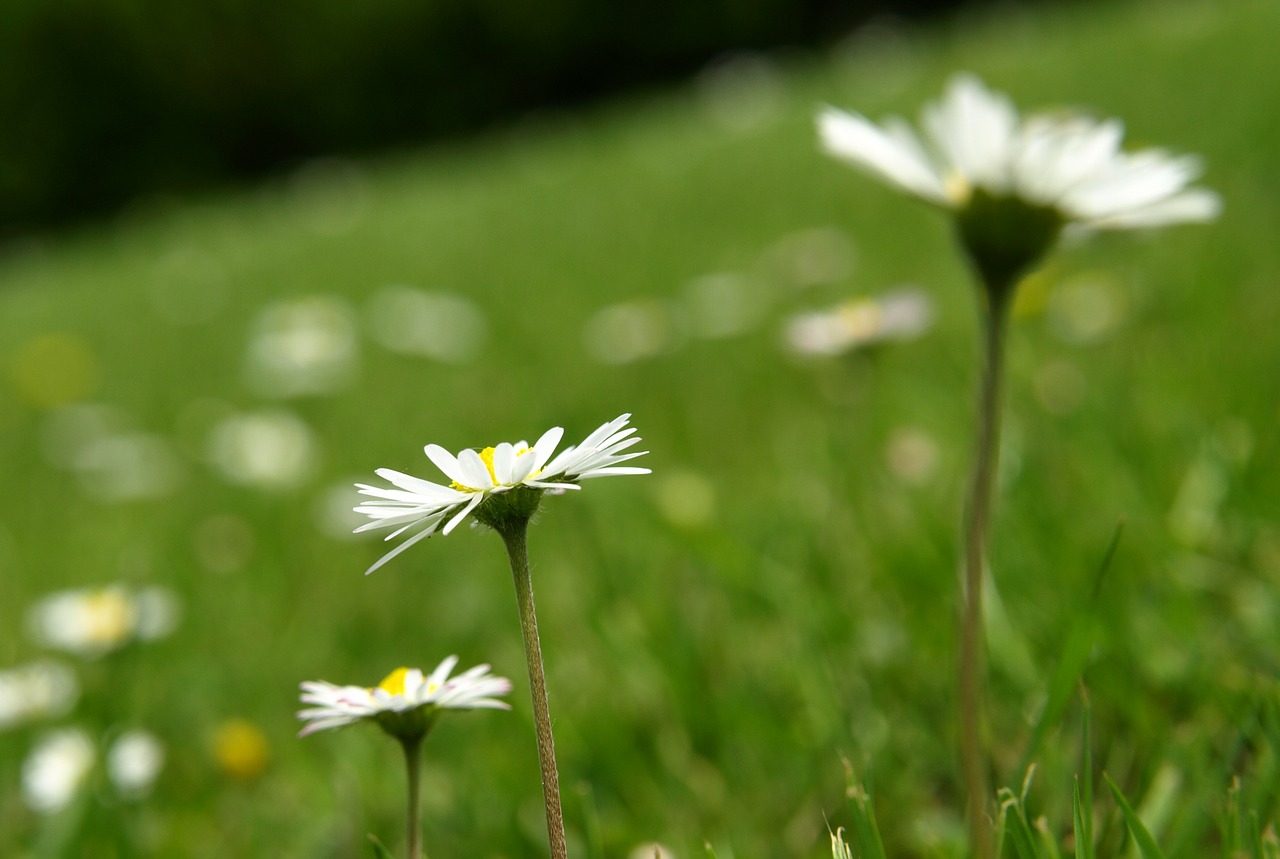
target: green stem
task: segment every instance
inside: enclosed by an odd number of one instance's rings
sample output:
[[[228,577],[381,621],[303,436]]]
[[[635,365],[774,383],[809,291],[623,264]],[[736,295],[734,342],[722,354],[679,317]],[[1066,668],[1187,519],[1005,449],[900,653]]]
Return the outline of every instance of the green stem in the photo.
[[[979,405],[979,428],[966,508],[964,566],[959,676],[960,757],[968,802],[969,825],[973,855],[981,859],[993,859],[993,835],[987,809],[989,793],[983,737],[983,688],[986,671],[982,606],[982,588],[992,504],[992,489],[997,471],[1000,425],[1000,409],[1004,345],[1009,291],[988,286],[986,294],[990,299],[984,306],[984,360]]]
[[[551,859],[567,859],[567,852],[555,751],[535,609],[530,569],[527,552],[527,519],[517,518],[498,530],[506,544],[514,582],[527,660],[542,780]]]
[[[406,762],[408,803],[407,808],[406,853],[408,859],[422,859],[421,833],[420,785],[421,745],[424,737],[420,736],[415,738],[401,740]]]

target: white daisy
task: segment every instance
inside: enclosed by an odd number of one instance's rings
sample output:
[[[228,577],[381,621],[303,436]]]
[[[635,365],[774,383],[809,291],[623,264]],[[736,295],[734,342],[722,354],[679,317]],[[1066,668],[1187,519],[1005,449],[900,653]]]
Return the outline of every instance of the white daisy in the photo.
[[[628,425],[630,414],[624,414],[596,429],[581,443],[552,456],[564,433],[559,426],[545,432],[532,447],[524,441],[504,443],[481,450],[465,449],[455,456],[434,443],[425,447],[426,456],[452,481],[447,487],[390,469],[378,469],[376,473],[394,485],[392,489],[357,483],[360,494],[376,498],[353,508],[373,520],[357,528],[357,532],[387,528],[395,529],[385,539],[390,540],[417,528],[414,534],[368,569],[372,572],[420,540],[439,532],[447,535],[484,502],[519,488],[534,490],[533,507],[543,490],[576,490],[580,480],[603,476],[650,473],[649,469],[618,465],[648,452],[626,451],[641,440]]]
[[[328,729],[341,727],[367,719],[375,721],[389,733],[402,739],[421,737],[430,727],[441,709],[510,709],[509,705],[494,698],[511,690],[510,680],[489,674],[489,665],[479,665],[452,678],[448,677],[458,660],[458,656],[449,656],[427,676],[418,668],[399,668],[392,672],[375,687],[339,686],[325,682],[302,682],[301,702],[316,706],[299,712],[298,717],[308,723],[300,732],[301,736]]]
[[[1035,115],[1022,120],[1006,95],[991,92],[973,75],[961,74],[952,79],[943,100],[925,107],[921,119],[924,141],[902,120],[893,116],[877,126],[863,116],[827,107],[816,119],[822,146],[828,154],[862,168],[917,197],[949,209],[964,210],[972,204],[976,191],[1054,210],[1064,224],[1093,229],[1121,229],[1214,219],[1222,208],[1219,197],[1209,190],[1187,187],[1202,171],[1197,159],[1153,149],[1130,153],[1119,150],[1124,130],[1119,120],[1099,121],[1081,116]]]
[[[106,765],[109,777],[121,794],[128,798],[138,798],[148,793],[163,767],[165,756],[164,746],[157,737],[147,731],[135,729],[127,731],[116,738],[107,754]]]
[[[22,788],[28,806],[39,813],[52,814],[64,808],[74,800],[87,779],[96,761],[97,749],[87,733],[77,728],[65,728],[45,734],[24,762],[22,769]]]
[[[92,658],[120,648],[134,641],[154,640],[168,635],[177,624],[179,609],[177,598],[167,589],[152,586],[135,589],[125,585],[116,584],[103,587],[65,590],[48,595],[29,608],[27,615],[28,627],[34,639],[42,645]]]
[[[62,715],[73,706],[80,694],[79,685],[71,669],[57,662],[42,661],[0,671],[0,730],[37,720]]]
[[[827,309],[795,314],[788,319],[784,331],[784,342],[791,351],[799,355],[830,356],[890,341],[911,340],[923,334],[932,322],[932,307],[927,294],[915,289],[898,289],[876,296],[866,296],[845,301]]]

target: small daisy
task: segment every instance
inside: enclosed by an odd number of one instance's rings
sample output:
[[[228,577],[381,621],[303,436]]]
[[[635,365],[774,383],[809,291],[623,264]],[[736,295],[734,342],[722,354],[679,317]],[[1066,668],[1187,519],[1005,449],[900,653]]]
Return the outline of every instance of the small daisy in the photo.
[[[978,189],[996,197],[1013,197],[1058,210],[1066,221],[1091,228],[1128,228],[1213,219],[1220,212],[1220,199],[1211,191],[1186,186],[1200,174],[1200,163],[1192,157],[1175,157],[1157,149],[1130,153],[1119,151],[1124,128],[1118,120],[1099,121],[1079,116],[1035,115],[1022,121],[1007,96],[989,91],[978,78],[964,73],[953,78],[942,101],[925,107],[921,121],[927,139],[924,143],[904,121],[891,117],[878,126],[860,115],[827,108],[817,117],[822,146],[829,154],[862,167],[915,196],[950,209],[964,209]]]
[[[389,733],[403,740],[421,738],[431,727],[441,709],[510,709],[509,705],[495,698],[512,690],[510,680],[489,674],[489,665],[479,665],[450,679],[450,673],[458,661],[457,656],[449,656],[427,676],[417,668],[399,668],[392,672],[376,687],[340,686],[325,682],[302,682],[301,702],[315,706],[298,712],[298,717],[308,723],[299,734],[304,736],[323,730],[346,726],[366,719],[374,721]]]
[[[116,650],[132,642],[154,640],[170,634],[178,622],[179,604],[172,592],[160,587],[146,587],[135,589],[125,585],[116,584],[103,587],[74,589],[52,593],[30,607],[27,614],[28,628],[33,638],[41,645],[91,658]]]
[[[40,814],[56,813],[70,804],[76,797],[87,780],[96,762],[97,752],[95,745],[87,733],[77,728],[63,728],[44,735],[24,762],[22,769],[22,788],[28,806]]]
[[[128,730],[116,738],[107,754],[106,765],[109,778],[124,798],[136,799],[146,795],[151,789],[163,766],[165,758],[164,746],[156,736],[144,730]]]
[[[72,670],[59,662],[41,661],[34,663],[0,671],[0,730],[38,720],[62,715],[72,708],[80,694],[79,685]]]
[[[831,356],[891,341],[911,340],[923,334],[932,322],[932,307],[927,294],[915,289],[899,289],[877,296],[866,296],[845,301],[827,309],[795,314],[787,321],[784,332],[784,344],[795,354],[809,356]]]
[[[417,532],[367,570],[372,572],[412,545],[437,532],[448,534],[472,512],[482,524],[492,524],[499,511],[484,503],[504,497],[526,517],[532,514],[544,490],[577,490],[581,480],[603,476],[650,473],[649,469],[618,465],[648,452],[624,452],[640,441],[628,425],[630,414],[624,414],[598,428],[579,445],[569,447],[552,457],[564,433],[560,426],[546,431],[532,447],[526,442],[504,443],[481,450],[465,449],[455,456],[435,443],[425,446],[426,455],[452,483],[443,486],[391,469],[378,469],[376,473],[394,485],[392,489],[357,483],[360,494],[376,498],[353,509],[373,520],[357,528],[357,532],[387,528],[395,529],[384,539],[391,540],[416,528]],[[534,490],[514,494],[511,490]]]

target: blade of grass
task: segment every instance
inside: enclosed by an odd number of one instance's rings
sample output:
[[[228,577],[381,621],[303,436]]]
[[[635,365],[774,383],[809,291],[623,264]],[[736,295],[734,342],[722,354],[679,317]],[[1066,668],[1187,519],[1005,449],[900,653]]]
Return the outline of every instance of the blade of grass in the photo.
[[[1243,851],[1242,836],[1242,824],[1240,816],[1240,799],[1239,795],[1241,786],[1239,778],[1234,776],[1227,792],[1226,811],[1223,829],[1223,844],[1227,856],[1234,856]]]
[[[851,801],[853,809],[852,829],[859,859],[886,859],[886,854],[875,817],[871,795],[861,783],[857,781],[851,764],[848,759],[842,756],[842,761],[846,775],[846,794]]]
[[[1115,798],[1131,835],[1145,859],[1166,859],[1155,840],[1117,785],[1104,772],[1103,777]]]
[[[368,837],[372,847],[375,859],[393,859],[393,856],[387,847],[373,834],[369,834]]]
[[[1068,631],[1056,665],[1047,686],[1046,700],[1035,725],[1030,740],[1019,764],[1019,770],[1024,771],[1037,756],[1044,739],[1052,728],[1058,724],[1083,673],[1096,641],[1100,627],[1097,610],[1103,582],[1117,552],[1124,525],[1123,521],[1116,525],[1096,573],[1089,596],[1082,610],[1078,611]]]
[[[1094,849],[1085,820],[1085,816],[1082,809],[1080,779],[1076,777],[1073,792],[1073,827],[1076,859],[1094,859]]]
[[[1042,849],[1043,854],[1049,859],[1062,859],[1060,849],[1045,817],[1042,816],[1036,820],[1035,827]]]
[[[1025,815],[1022,800],[1006,787],[999,792],[1000,814],[999,827],[1002,833],[1008,834],[1016,859],[1047,859],[1040,852],[1037,846],[1037,839]]]
[[[1078,810],[1080,831],[1083,835],[1083,849],[1077,834],[1076,855],[1082,859],[1096,859],[1096,848],[1094,837],[1093,800],[1092,716],[1091,703],[1086,688],[1081,683],[1080,690],[1082,713],[1082,774],[1077,783]]]

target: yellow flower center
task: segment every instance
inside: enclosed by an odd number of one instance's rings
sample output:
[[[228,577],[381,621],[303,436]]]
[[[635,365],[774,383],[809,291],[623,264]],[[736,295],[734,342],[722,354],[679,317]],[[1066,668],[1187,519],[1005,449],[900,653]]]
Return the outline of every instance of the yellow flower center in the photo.
[[[405,680],[410,668],[400,667],[391,672],[379,683],[377,687],[394,696],[403,696],[405,692]],[[440,688],[438,684],[430,681],[427,685],[427,692],[433,692]]]
[[[115,591],[103,591],[87,597],[85,603],[85,623],[84,632],[86,639],[96,644],[113,645],[123,640],[131,631],[134,621],[134,614],[132,605],[123,595]]]
[[[380,688],[392,695],[403,695],[405,691],[405,679],[409,670],[408,668],[401,667],[396,669],[389,674],[379,683],[377,688]]]
[[[953,172],[944,180],[944,192],[947,198],[957,207],[963,207],[967,205],[973,195],[973,187],[965,176],[957,172]]]

